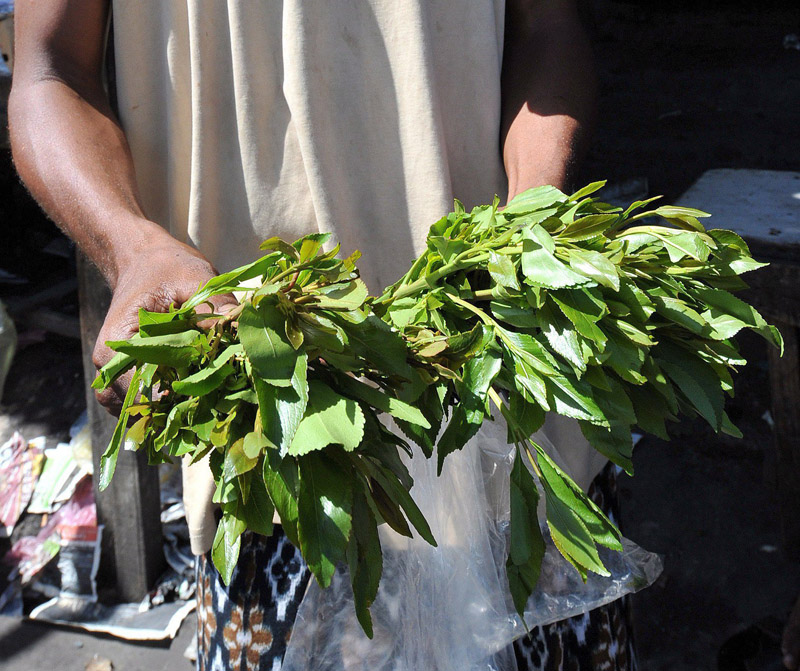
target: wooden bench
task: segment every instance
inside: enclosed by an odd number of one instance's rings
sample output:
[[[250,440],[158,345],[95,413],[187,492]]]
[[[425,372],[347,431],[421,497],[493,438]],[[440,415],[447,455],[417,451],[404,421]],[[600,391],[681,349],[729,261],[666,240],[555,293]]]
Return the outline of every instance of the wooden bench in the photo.
[[[782,359],[775,348],[768,347],[771,393],[771,412],[774,422],[774,437],[777,460],[777,482],[785,554],[793,559],[800,560],[800,358],[798,349],[800,340],[800,173],[771,171],[719,169],[706,172],[680,199],[680,204],[701,209],[714,215],[705,223],[712,228],[725,228],[735,231],[747,241],[755,259],[770,263],[769,267],[744,276],[751,288],[741,296],[756,307],[772,323],[778,327],[785,341],[785,352]]]
[[[122,601],[132,602],[142,600],[166,567],[160,518],[160,491],[157,468],[149,467],[144,453],[121,450],[113,480],[105,491],[100,492],[95,488],[98,518],[104,527],[100,581],[104,586],[115,587],[117,595]],[[97,372],[92,361],[92,351],[110,302],[111,293],[99,272],[79,254],[78,259],[78,274],[82,347],[88,417],[90,425],[94,472],[99,474],[99,459],[106,448],[116,425],[116,420],[100,406],[90,386]]]

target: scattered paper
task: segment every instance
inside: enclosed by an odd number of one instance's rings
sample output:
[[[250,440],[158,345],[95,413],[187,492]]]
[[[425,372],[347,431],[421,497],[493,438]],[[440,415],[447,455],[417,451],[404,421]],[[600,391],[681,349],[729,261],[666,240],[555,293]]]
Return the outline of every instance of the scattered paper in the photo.
[[[0,449],[0,537],[9,537],[21,515],[26,508],[31,498],[42,467],[45,438],[41,437],[26,442],[19,432],[15,433]]]
[[[78,628],[89,632],[104,633],[127,640],[161,640],[174,638],[182,622],[194,609],[196,605],[195,601],[165,603],[140,613],[140,604],[125,604],[109,606],[86,599],[64,596],[60,596],[49,601],[34,609],[29,617],[33,620],[53,623]]]
[[[28,507],[28,512],[35,514],[48,514],[53,512],[71,497],[78,483],[88,472],[83,465],[74,458],[72,444],[60,443],[55,447],[44,451],[45,460],[42,472],[38,480]]]
[[[54,513],[35,537],[24,537],[18,540],[7,554],[3,561],[18,565],[22,586],[26,585],[48,563],[59,553],[61,539],[60,526],[96,526],[97,522],[95,505],[91,478],[85,477],[79,484],[71,499]]]

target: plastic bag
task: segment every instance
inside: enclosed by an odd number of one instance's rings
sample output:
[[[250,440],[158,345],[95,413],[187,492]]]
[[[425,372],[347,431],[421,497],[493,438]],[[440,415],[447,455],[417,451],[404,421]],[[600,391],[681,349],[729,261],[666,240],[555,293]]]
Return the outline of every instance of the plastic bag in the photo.
[[[283,667],[285,671],[489,671],[517,671],[510,643],[528,630],[513,608],[505,576],[506,543],[509,519],[508,482],[515,448],[506,444],[503,422],[485,422],[478,435],[459,452],[447,457],[441,477],[436,476],[436,460],[417,455],[407,463],[415,484],[411,493],[428,520],[439,547],[433,548],[418,536],[407,540],[384,525],[380,529],[384,563],[380,589],[371,610],[374,626],[374,639],[367,638],[356,619],[347,567],[340,565],[330,587],[323,590],[312,580],[297,615]],[[625,554],[609,552],[601,556],[612,574],[610,579],[592,575],[585,585],[576,571],[560,556],[550,540],[537,590],[528,602],[525,619],[529,627],[556,621],[589,610],[651,584],[662,570],[659,558],[627,541]],[[542,434],[534,437],[558,459],[557,451]]]

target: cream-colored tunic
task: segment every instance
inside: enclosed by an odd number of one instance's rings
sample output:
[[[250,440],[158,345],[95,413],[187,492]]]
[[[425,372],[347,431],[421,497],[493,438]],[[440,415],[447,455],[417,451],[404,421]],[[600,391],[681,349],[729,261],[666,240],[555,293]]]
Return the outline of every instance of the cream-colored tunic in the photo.
[[[221,272],[257,258],[259,241],[276,234],[290,240],[312,231],[331,232],[345,254],[361,249],[360,273],[373,292],[396,280],[423,249],[428,226],[451,209],[454,196],[473,207],[507,191],[499,146],[501,65],[505,0],[113,0],[118,107],[131,148],[142,202],[147,215],[202,251]],[[195,552],[209,549],[214,532],[207,467],[184,482],[187,514]],[[580,482],[586,485],[599,467],[582,438],[568,449],[561,447]]]

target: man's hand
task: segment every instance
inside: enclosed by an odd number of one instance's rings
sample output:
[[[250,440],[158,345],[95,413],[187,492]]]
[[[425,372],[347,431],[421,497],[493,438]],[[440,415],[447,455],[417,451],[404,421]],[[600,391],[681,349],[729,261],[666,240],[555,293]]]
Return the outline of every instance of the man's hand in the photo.
[[[120,267],[110,307],[93,351],[93,361],[98,370],[116,354],[105,343],[110,340],[125,340],[138,331],[138,312],[140,308],[150,311],[163,312],[172,304],[179,308],[199,287],[217,274],[212,265],[197,250],[165,236],[164,240],[146,249]],[[108,410],[114,414],[118,413],[123,401],[131,375],[120,377],[110,388],[97,393],[98,401]],[[237,301],[230,295],[211,298],[214,310],[223,312]],[[198,312],[207,310],[209,306],[198,306]]]
[[[210,262],[195,249],[171,237],[166,230],[146,217],[140,205],[133,164],[126,138],[109,105],[102,78],[109,0],[17,0],[15,11],[15,69],[9,112],[13,156],[21,178],[48,215],[76,242],[82,251],[99,269],[113,290],[112,302],[92,355],[98,369],[115,354],[105,345],[107,340],[127,339],[138,330],[138,310],[166,311],[172,303],[179,306],[216,273]],[[98,395],[99,402],[112,412],[120,408],[130,375]],[[214,298],[214,307],[218,310],[235,301],[232,296]]]

